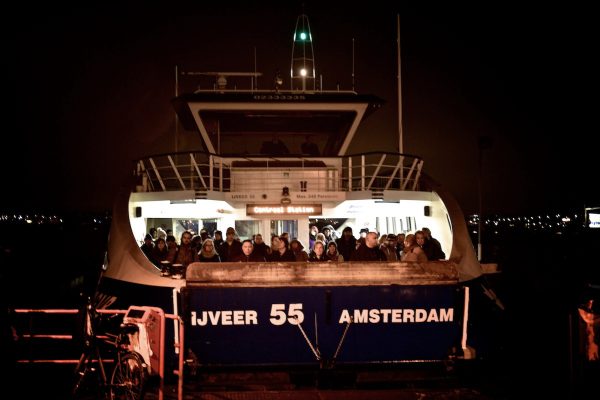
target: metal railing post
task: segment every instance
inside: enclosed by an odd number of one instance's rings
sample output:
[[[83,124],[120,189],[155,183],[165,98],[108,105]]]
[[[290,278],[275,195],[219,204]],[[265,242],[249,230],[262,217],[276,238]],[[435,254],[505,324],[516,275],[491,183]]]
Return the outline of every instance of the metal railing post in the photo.
[[[163,191],[166,191],[166,189],[165,185],[153,159],[154,158],[149,158],[149,161],[155,173]]]
[[[387,154],[384,153],[381,158],[371,178],[367,187],[367,190],[370,190],[374,181],[379,173],[380,170],[386,158]]]
[[[179,331],[180,339],[180,343],[179,364],[180,372],[178,376],[178,400],[183,400],[183,387],[184,379],[183,375],[185,351],[184,350],[184,326],[183,321],[179,318],[180,327]]]
[[[178,180],[183,190],[187,189],[182,178],[171,156],[169,156],[171,155],[167,156],[170,164],[173,169]]]
[[[195,159],[193,153],[190,153],[190,160],[192,164],[192,165],[196,172],[202,185],[202,188],[206,190],[207,186],[203,176]]]
[[[365,163],[366,161],[364,153],[362,156],[361,154],[361,190],[364,191],[365,189],[365,178],[366,170]]]
[[[213,171],[214,165],[213,155],[210,155],[209,158],[209,190],[212,191],[213,189],[213,183],[214,175]]]
[[[223,192],[223,159],[221,158],[219,158],[219,191],[222,192]]]
[[[352,190],[352,179],[353,181],[352,174],[352,157],[348,157],[348,191],[351,192]]]

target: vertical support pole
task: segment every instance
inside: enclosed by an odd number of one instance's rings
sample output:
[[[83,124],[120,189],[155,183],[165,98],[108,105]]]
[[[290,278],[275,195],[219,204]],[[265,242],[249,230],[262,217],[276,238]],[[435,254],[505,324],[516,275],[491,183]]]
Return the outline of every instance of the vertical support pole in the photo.
[[[470,293],[470,289],[467,285],[464,288],[464,302],[463,313],[461,347],[463,351],[464,357],[465,359],[469,359],[473,358],[473,355],[468,347],[467,343],[468,337],[468,319],[469,315]]]
[[[365,154],[361,155],[361,190],[364,191],[365,189],[365,177],[366,169],[365,164],[366,160],[365,159]]]
[[[219,161],[219,191],[222,192],[223,192],[223,160],[220,156]]]
[[[175,130],[174,128],[175,134],[175,153],[179,152],[178,151],[178,134],[179,136],[178,127],[179,123],[178,122],[178,115],[179,114],[175,113]],[[175,99],[176,97],[177,99],[179,90],[178,89],[179,81],[178,77],[179,77],[178,67],[179,66],[175,65]]]
[[[183,379],[184,361],[185,353],[184,348],[185,350],[184,343],[184,327],[183,320],[179,317],[179,339],[180,347],[178,369],[179,367],[178,382],[178,400],[183,400]]]
[[[214,175],[213,171],[214,165],[213,155],[209,155],[209,190],[212,191],[213,189],[213,183]]]
[[[352,172],[352,157],[348,157],[348,191],[351,192],[352,190],[352,179],[353,181]]]
[[[482,259],[482,224],[483,220],[482,211],[482,153],[481,142],[478,148],[478,225],[477,256],[480,263]]]
[[[159,393],[158,400],[164,400],[164,367],[165,361],[164,363],[165,355],[165,315],[163,310],[159,308],[155,309],[158,311],[161,318],[160,325],[160,355],[161,353],[159,368],[160,383],[159,384]]]

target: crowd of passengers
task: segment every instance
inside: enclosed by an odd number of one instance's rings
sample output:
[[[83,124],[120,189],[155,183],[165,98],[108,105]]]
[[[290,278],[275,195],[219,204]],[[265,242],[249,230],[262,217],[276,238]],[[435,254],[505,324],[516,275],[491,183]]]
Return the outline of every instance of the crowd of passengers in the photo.
[[[201,229],[199,236],[188,230],[182,233],[180,243],[176,242],[175,237],[160,229],[155,240],[152,233],[146,235],[141,250],[160,269],[165,262],[173,264],[180,264],[185,267],[192,262],[291,262],[295,261],[312,262],[375,261],[405,261],[422,262],[445,259],[445,255],[438,240],[432,237],[429,229],[425,228],[409,234],[388,234],[380,235],[376,232],[365,229],[361,230],[359,238],[355,238],[351,227],[345,227],[339,238],[334,228],[328,225],[320,233],[316,226],[311,226],[308,250],[298,238],[289,239],[289,234],[273,235],[268,246],[259,232],[250,239],[240,241],[233,227],[227,228],[225,238],[222,237],[222,231],[216,230],[211,237],[206,229]]]

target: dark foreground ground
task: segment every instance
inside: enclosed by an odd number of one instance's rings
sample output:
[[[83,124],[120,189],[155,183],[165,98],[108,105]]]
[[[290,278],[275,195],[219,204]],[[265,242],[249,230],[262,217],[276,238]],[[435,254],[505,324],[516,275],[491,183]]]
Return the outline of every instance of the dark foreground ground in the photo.
[[[566,391],[562,383],[550,376],[536,375],[545,371],[538,365],[529,363],[527,368],[519,369],[519,374],[526,369],[527,373],[519,378],[493,368],[479,364],[447,370],[444,366],[426,372],[419,368],[412,370],[403,369],[382,371],[362,371],[358,373],[347,371],[320,373],[316,371],[304,371],[290,374],[276,371],[206,374],[195,377],[187,377],[184,386],[183,399],[291,399],[320,399],[409,399],[462,400],[479,399],[488,400],[546,398],[568,399],[597,398],[598,392],[592,385],[597,381],[600,370],[588,371],[587,383],[582,382]],[[20,365],[17,369],[17,376],[3,386],[9,398],[32,399],[70,399],[72,366]],[[164,399],[177,399],[177,387],[175,379],[167,379],[164,391]],[[96,387],[91,386],[82,399],[103,399],[100,390]],[[145,399],[158,399],[158,390],[155,382],[150,384]]]
[[[183,393],[183,399],[383,399],[502,399],[515,398],[508,393],[509,387],[503,388],[502,378],[497,376],[483,379],[480,374],[469,376],[459,376],[465,372],[449,371],[442,366],[427,371],[418,368],[414,370],[363,371],[357,372],[340,370],[333,372],[303,371],[291,373],[272,371],[202,374],[197,377],[186,377]],[[61,365],[18,365],[17,376],[8,384],[17,399],[69,399],[73,366]],[[177,399],[177,385],[175,379],[167,379],[164,391],[164,399]],[[101,390],[90,381],[90,386],[79,399],[102,399]],[[158,389],[155,381],[150,386],[145,398],[150,399],[158,399]]]
[[[203,371],[185,376],[184,399],[503,399],[555,398],[564,399],[599,398],[600,363],[584,360],[583,329],[577,310],[586,299],[598,296],[600,268],[595,254],[600,240],[600,233],[582,230],[563,233],[508,231],[486,239],[487,262],[497,262],[502,272],[485,277],[503,302],[504,311],[489,305],[481,314],[490,316],[476,327],[489,341],[488,358],[474,363],[453,363],[425,368],[374,368],[338,372],[311,370],[286,374],[279,371],[242,371],[232,375],[223,373],[208,375]],[[68,221],[60,226],[32,226],[3,227],[0,244],[3,250],[1,268],[3,302],[12,307],[75,308],[80,300],[79,293],[95,285],[95,277],[104,255],[108,226],[88,221],[84,223]],[[1,373],[4,398],[37,399],[69,399],[74,365],[18,364],[14,371]],[[176,398],[175,378],[169,376],[165,392],[167,399]],[[154,390],[149,390],[148,399],[157,398]],[[10,358],[3,350],[2,361],[7,362]],[[91,392],[88,398],[100,398],[97,393]]]

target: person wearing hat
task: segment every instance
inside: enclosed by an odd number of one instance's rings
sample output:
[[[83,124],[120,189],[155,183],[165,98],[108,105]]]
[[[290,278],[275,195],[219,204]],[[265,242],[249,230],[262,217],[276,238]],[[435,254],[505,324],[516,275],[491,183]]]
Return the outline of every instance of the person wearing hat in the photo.
[[[221,258],[221,262],[226,262],[234,260],[238,256],[242,254],[242,244],[236,236],[236,230],[232,227],[228,227],[226,231],[226,236],[224,242],[218,247],[217,251]]]
[[[326,252],[326,255],[330,261],[335,262],[342,262],[345,260],[344,259],[343,255],[338,252],[338,250],[336,242],[332,241],[328,243],[328,244]]]
[[[385,241],[380,245],[380,249],[386,257],[388,261],[399,261],[396,251],[397,243],[397,236],[391,232],[387,236]]]
[[[201,241],[201,243],[204,243],[205,240],[209,238],[210,238],[208,232],[205,228],[202,228],[199,233],[200,233]]]
[[[215,249],[219,249],[222,244],[224,241],[222,233],[220,230],[215,230],[213,233],[213,237],[215,248]]]
[[[346,226],[342,232],[342,237],[336,240],[337,250],[343,257],[344,260],[350,260],[352,255],[356,249],[356,244],[357,240],[353,235],[353,231],[350,226]]]
[[[140,247],[140,248],[145,255],[151,260],[152,258],[152,254],[154,247],[154,243],[152,235],[149,233],[147,234],[146,234],[144,238],[144,242]]]
[[[293,253],[295,257],[295,261],[304,262],[308,261],[308,254],[304,249],[304,247],[300,240],[296,239],[292,239],[292,240],[289,247],[291,252]]]
[[[332,225],[327,225],[322,228],[322,233],[324,234],[325,238],[325,245],[327,245],[330,241],[334,241],[339,238],[338,237],[336,232]]]
[[[158,227],[157,230],[157,240],[161,238],[165,240],[166,240],[167,234],[165,230],[161,227]]]

